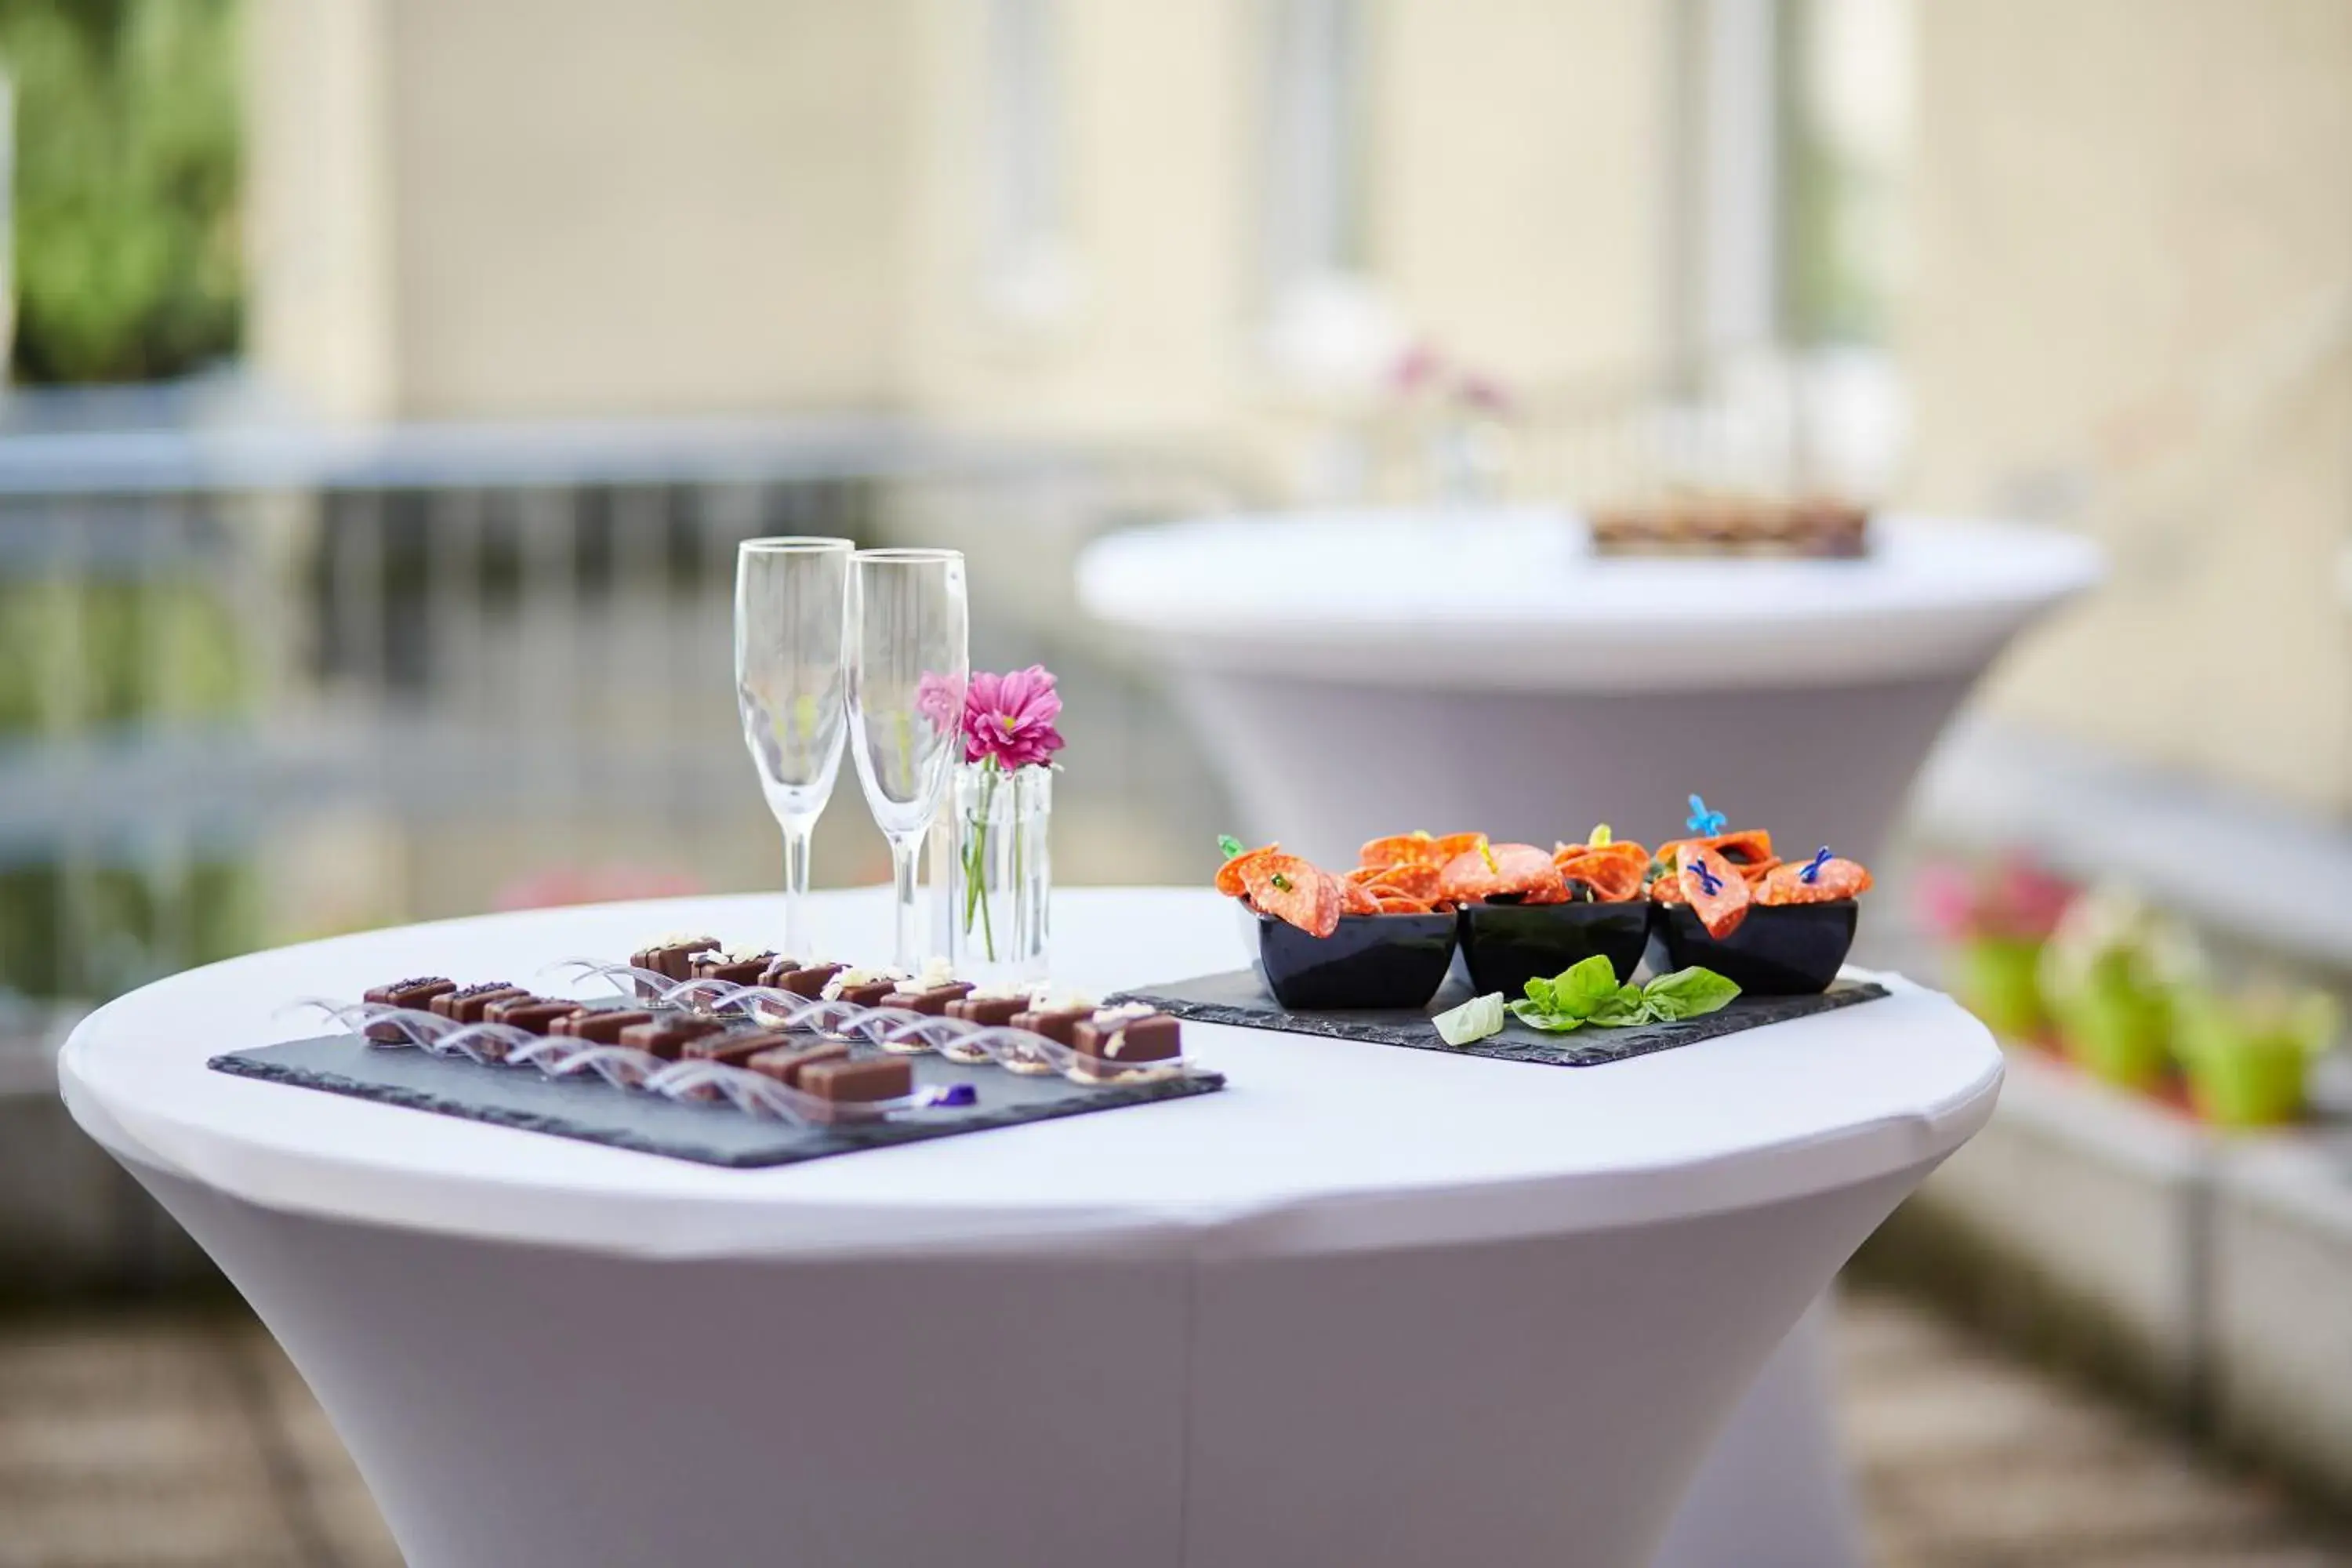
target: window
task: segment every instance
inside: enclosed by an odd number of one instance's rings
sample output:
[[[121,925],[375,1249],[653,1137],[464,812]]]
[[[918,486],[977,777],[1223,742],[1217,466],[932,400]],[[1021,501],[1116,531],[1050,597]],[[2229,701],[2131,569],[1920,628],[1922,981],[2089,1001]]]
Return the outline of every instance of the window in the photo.
[[[1364,90],[1362,24],[1356,0],[1271,0],[1269,202],[1265,228],[1269,278],[1276,295],[1296,283],[1362,273],[1365,264]]]
[[[1912,14],[1908,0],[1792,0],[1780,53],[1786,105],[1782,133],[1787,172],[1783,198],[1781,322],[1784,334],[1797,343],[1881,344],[1888,336],[1894,297],[1907,266],[1901,196],[1912,121]]]
[[[986,290],[992,306],[1013,320],[1043,323],[1066,312],[1072,301],[1074,283],[1068,249],[1056,0],[989,0],[986,15],[985,240]]]
[[[1911,114],[1911,0],[1684,0],[1681,9],[1682,148],[1681,280],[1675,332],[1688,357],[1702,359],[1753,347],[1881,342],[1902,264],[1903,228],[1898,202]]]
[[[1264,183],[1263,258],[1270,355],[1282,370],[1311,382],[1360,383],[1381,373],[1394,357],[1403,334],[1369,279],[1369,53],[1365,8],[1360,0],[1265,0],[1267,162]]]

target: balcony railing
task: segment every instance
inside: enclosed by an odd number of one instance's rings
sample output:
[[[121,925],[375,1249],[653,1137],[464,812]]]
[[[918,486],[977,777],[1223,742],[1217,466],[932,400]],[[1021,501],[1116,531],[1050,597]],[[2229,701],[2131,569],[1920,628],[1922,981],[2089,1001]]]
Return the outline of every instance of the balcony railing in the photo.
[[[1147,872],[1169,823],[1214,816],[1213,796],[1144,684],[1091,643],[1068,603],[1066,558],[1103,527],[1233,504],[1232,486],[1198,464],[1156,453],[957,439],[888,421],[838,420],[457,426],[332,431],[267,424],[0,437],[0,995],[75,1005],[268,940],[629,886],[762,887],[774,880],[772,836],[736,734],[729,668],[734,544],[757,533],[816,532],[960,544],[972,556],[975,663],[1054,662],[1071,689],[1072,763],[1061,801],[1081,834],[1064,860],[1077,876]],[[818,845],[820,878],[870,876],[878,850],[846,778]]]

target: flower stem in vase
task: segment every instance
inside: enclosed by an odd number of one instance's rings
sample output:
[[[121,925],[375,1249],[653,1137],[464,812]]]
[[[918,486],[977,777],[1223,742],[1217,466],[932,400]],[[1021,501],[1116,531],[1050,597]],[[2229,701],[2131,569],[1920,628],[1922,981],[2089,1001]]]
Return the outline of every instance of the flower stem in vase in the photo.
[[[979,764],[982,773],[980,799],[971,816],[972,829],[965,852],[965,906],[962,923],[967,936],[971,932],[976,911],[982,931],[985,958],[992,963],[997,957],[985,875],[989,836],[999,771],[992,757]]]

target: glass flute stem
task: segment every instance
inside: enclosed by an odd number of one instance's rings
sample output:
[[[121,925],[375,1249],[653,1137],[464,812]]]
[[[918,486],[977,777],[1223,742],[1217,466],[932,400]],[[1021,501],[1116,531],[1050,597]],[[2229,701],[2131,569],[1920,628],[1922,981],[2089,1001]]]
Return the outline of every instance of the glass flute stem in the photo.
[[[782,820],[784,912],[782,952],[803,963],[816,956],[808,941],[807,903],[810,878],[810,847],[814,823],[814,817],[790,817]]]
[[[894,966],[911,973],[919,969],[922,960],[919,925],[918,884],[918,858],[924,834],[919,830],[910,835],[889,835],[893,868],[894,925]]]

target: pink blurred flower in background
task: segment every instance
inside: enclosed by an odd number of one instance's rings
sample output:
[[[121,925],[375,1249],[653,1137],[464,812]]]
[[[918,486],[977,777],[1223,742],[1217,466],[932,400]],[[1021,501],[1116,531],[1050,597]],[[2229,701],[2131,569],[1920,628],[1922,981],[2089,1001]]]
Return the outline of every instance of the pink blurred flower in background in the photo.
[[[1916,880],[1918,913],[1933,931],[1947,941],[1994,938],[2030,942],[2045,941],[2079,890],[2071,883],[2046,871],[2021,855],[2011,854],[1979,872],[1948,861],[1924,866]]]
[[[640,899],[693,895],[704,890],[698,879],[680,872],[655,868],[625,865],[591,868],[555,867],[530,872],[503,884],[493,897],[492,907],[501,911]]]
[[[1064,705],[1055,689],[1057,678],[1040,665],[1003,674],[976,673],[971,678],[965,699],[963,722],[966,761],[975,763],[992,761],[1007,772],[1024,766],[1046,764],[1065,742],[1055,724]]]

